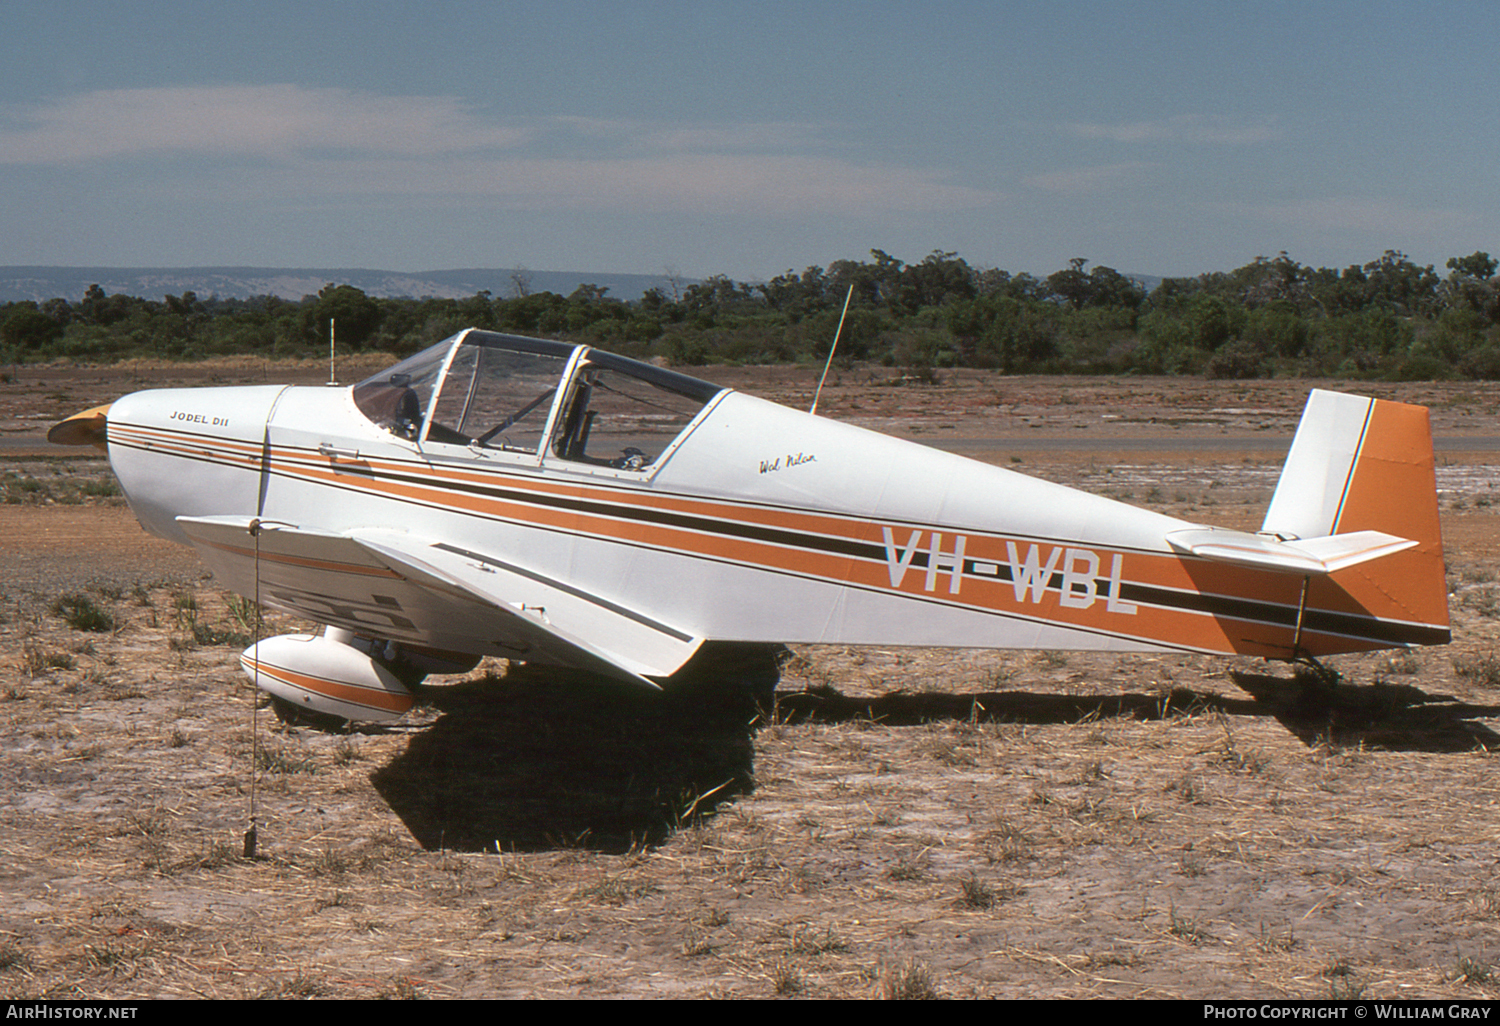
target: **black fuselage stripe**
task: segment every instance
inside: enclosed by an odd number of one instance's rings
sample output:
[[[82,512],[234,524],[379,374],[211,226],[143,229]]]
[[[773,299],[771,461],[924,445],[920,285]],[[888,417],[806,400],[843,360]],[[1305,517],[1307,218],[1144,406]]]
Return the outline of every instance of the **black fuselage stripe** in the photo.
[[[520,504],[546,507],[570,512],[682,529],[724,537],[729,537],[862,559],[884,562],[887,554],[884,546],[810,533],[717,519],[711,517],[646,508],[634,505],[537,493],[523,490],[461,482],[445,481],[441,489]],[[427,488],[435,487],[431,480],[413,474],[372,471],[361,476],[386,479],[396,483]]]

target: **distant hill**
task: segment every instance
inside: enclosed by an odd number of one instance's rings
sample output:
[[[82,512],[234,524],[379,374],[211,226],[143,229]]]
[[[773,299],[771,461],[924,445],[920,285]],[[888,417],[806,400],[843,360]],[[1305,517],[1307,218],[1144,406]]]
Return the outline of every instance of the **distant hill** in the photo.
[[[201,297],[242,298],[269,294],[293,301],[316,293],[330,283],[352,285],[372,296],[384,298],[465,298],[487,290],[499,299],[517,295],[516,275],[525,278],[527,291],[568,295],[585,283],[607,288],[611,297],[633,302],[650,288],[661,288],[670,298],[673,284],[667,275],[620,274],[605,272],[537,271],[510,269],[465,269],[406,273],[367,269],[307,269],[240,267],[133,268],[0,266],[0,302],[62,298],[76,302],[96,283],[108,294],[123,294],[153,300],[190,291]],[[678,278],[675,286],[680,290],[698,279]]]

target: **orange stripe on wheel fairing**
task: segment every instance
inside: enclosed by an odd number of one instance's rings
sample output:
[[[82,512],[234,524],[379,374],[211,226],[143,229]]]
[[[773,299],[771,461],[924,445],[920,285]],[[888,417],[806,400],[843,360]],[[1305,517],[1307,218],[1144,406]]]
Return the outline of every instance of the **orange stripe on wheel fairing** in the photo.
[[[241,662],[247,672],[260,674],[294,687],[325,697],[363,707],[399,714],[410,710],[414,704],[414,697],[376,688],[370,688],[332,680],[242,657]]]

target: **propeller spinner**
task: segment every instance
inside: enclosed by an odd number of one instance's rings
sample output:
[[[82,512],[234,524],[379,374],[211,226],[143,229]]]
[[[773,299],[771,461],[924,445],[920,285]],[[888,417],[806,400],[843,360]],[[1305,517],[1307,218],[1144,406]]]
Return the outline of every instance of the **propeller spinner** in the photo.
[[[112,404],[105,404],[73,415],[54,425],[48,432],[47,438],[50,443],[65,445],[92,445],[107,452],[107,414]]]

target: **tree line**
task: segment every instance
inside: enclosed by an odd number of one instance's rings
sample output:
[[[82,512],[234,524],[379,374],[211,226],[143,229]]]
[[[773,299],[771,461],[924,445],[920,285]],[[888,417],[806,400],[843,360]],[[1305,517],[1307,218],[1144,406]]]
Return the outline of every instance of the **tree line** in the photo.
[[[1397,379],[1500,378],[1500,262],[1485,252],[1449,259],[1442,273],[1393,249],[1366,263],[1339,269],[1305,266],[1283,253],[1228,271],[1162,280],[1154,287],[1079,257],[1046,278],[971,265],[954,252],[935,251],[913,264],[874,249],[866,261],[841,260],[751,284],[716,276],[672,289],[654,288],[629,302],[587,283],[566,296],[529,290],[524,276],[517,276],[513,295],[498,298],[485,291],[464,299],[373,297],[350,285],[333,284],[296,302],[266,295],[247,299],[202,298],[190,292],[156,301],[90,288],[82,300],[15,301],[0,306],[0,363],[51,360],[108,361],[139,357],[194,359],[230,353],[309,357],[326,351],[330,322],[336,322],[339,348],[408,355],[465,327],[570,339],[640,358],[663,357],[674,364],[811,362],[825,359],[849,299],[837,350],[840,360],[879,362],[920,378],[957,366],[993,368],[1006,373],[1168,374],[1216,377],[1321,376]]]

